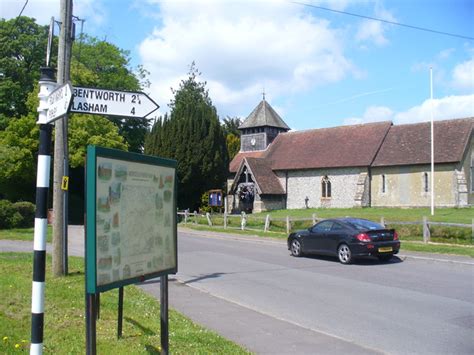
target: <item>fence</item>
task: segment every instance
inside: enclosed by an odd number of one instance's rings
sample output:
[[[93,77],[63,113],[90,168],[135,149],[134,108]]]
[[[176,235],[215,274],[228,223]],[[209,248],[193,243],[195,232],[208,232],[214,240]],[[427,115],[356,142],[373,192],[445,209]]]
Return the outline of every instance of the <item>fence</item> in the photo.
[[[206,225],[210,227],[219,227],[231,230],[245,230],[257,232],[272,233],[284,233],[288,234],[294,231],[308,228],[325,218],[319,218],[314,214],[307,218],[293,218],[289,216],[282,218],[272,218],[268,213],[265,217],[250,215],[243,213],[239,215],[229,214],[202,214],[195,212],[182,211],[178,213],[178,219],[182,224]],[[395,228],[402,239],[407,240],[421,240],[425,243],[432,242],[463,244],[474,244],[474,217],[471,224],[452,223],[429,221],[427,217],[423,217],[422,221],[390,221],[381,216],[379,223],[388,228]]]

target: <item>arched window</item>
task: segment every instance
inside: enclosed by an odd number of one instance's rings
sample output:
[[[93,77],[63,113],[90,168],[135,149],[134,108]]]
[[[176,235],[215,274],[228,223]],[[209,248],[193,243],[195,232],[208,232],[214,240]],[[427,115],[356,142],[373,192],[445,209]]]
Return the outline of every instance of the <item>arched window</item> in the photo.
[[[386,193],[386,178],[385,174],[382,174],[382,193]]]
[[[423,182],[424,192],[429,192],[429,183],[428,174],[429,173],[425,172],[423,174]]]
[[[331,198],[331,183],[327,175],[325,175],[322,180],[321,184],[322,188],[322,198]]]

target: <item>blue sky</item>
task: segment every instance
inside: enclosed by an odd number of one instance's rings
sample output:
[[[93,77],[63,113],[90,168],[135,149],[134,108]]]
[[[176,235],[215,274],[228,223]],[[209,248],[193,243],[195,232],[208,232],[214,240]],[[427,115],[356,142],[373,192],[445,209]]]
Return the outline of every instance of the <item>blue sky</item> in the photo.
[[[132,67],[142,63],[150,72],[151,87],[145,91],[161,106],[160,112],[164,113],[172,95],[170,87],[177,88],[181,79],[185,78],[190,64],[194,59],[206,82],[210,95],[221,117],[232,116],[246,117],[260,101],[264,89],[267,99],[292,129],[298,130],[385,120],[391,120],[396,124],[417,122],[429,120],[432,106],[435,120],[474,116],[474,40],[465,39],[411,29],[327,11],[287,1],[178,1],[75,0],[74,14],[84,19],[84,33],[104,39],[130,51]],[[330,1],[299,0],[299,2],[430,29],[474,37],[474,2],[466,0]],[[24,13],[45,24],[59,12],[59,0],[29,0]],[[2,0],[1,17],[10,18],[16,16],[24,4],[24,0]],[[430,101],[430,66],[433,67],[434,103]]]

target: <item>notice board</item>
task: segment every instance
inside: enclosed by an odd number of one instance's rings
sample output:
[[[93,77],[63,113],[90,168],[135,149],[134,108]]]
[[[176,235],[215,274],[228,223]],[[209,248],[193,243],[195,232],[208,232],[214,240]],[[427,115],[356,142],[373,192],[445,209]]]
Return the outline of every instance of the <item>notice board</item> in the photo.
[[[88,293],[96,293],[123,286],[159,276],[177,272],[176,194],[177,190],[176,173],[176,161],[150,156],[94,146],[89,146],[87,150],[86,177],[86,287]]]

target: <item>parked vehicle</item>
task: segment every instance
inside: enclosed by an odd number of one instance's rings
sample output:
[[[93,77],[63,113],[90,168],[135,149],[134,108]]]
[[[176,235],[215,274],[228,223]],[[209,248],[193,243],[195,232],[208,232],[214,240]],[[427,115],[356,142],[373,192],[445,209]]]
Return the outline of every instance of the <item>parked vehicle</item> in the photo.
[[[304,254],[316,254],[337,256],[340,262],[344,264],[350,264],[356,258],[366,256],[374,256],[378,257],[380,261],[389,261],[393,255],[398,253],[400,248],[400,242],[397,234],[394,229],[388,229],[377,223],[365,219],[349,218],[337,218],[324,220],[305,230],[298,231],[290,234],[287,241],[288,248],[293,256],[298,257]]]

